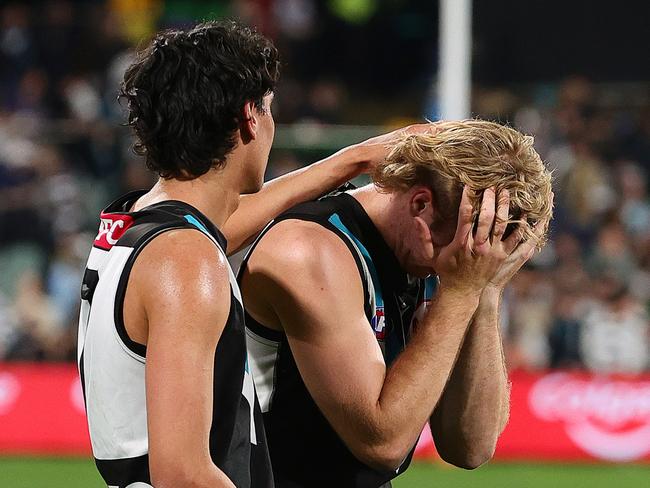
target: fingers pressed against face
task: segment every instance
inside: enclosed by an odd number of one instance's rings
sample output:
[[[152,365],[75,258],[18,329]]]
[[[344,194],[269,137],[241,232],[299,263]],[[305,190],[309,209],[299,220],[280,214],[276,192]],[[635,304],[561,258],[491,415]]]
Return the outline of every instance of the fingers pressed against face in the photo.
[[[493,230],[492,233],[495,241],[500,240],[504,233],[507,226],[507,222],[509,213],[509,204],[510,206],[509,191],[506,189],[502,189],[499,193],[497,201],[497,212]]]
[[[526,241],[522,242],[516,250],[520,252],[524,255],[526,260],[532,257],[537,246],[538,240],[530,236]]]
[[[474,249],[480,251],[485,245],[489,245],[489,238],[494,223],[495,215],[495,203],[496,197],[494,188],[489,188],[484,190],[478,220],[478,224],[474,239],[475,244]]]
[[[468,238],[471,234],[472,226],[472,207],[469,194],[471,190],[466,186],[464,186],[460,203],[459,210],[458,220],[455,238],[454,239],[459,241],[464,246],[467,242]]]
[[[523,224],[519,224],[518,228],[504,241],[504,250],[509,254],[516,250],[527,255],[527,259],[532,256],[540,241],[543,237],[548,224],[548,220],[536,222],[533,228],[533,235],[524,241],[522,242],[523,237],[524,237]],[[527,215],[523,214],[522,218],[523,222],[527,220]]]
[[[524,231],[525,222],[527,222],[528,214],[521,214],[520,221],[524,223],[519,223],[514,231],[503,242],[504,247],[504,251],[508,254],[512,253],[517,247],[521,242],[524,237],[525,233]]]
[[[503,247],[504,251],[508,254],[512,253],[517,247],[520,243],[523,236],[523,228],[522,224],[518,224],[516,229],[503,241]]]
[[[546,219],[545,220],[537,222],[534,227],[534,232],[537,237],[541,239],[546,231],[548,227],[549,221],[550,220]]]

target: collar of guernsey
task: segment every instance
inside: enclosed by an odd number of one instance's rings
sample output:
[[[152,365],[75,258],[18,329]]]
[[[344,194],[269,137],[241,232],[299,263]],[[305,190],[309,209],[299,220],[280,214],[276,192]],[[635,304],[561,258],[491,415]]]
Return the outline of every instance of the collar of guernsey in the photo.
[[[370,260],[369,269],[375,282],[379,283],[379,278],[394,285],[396,293],[400,293],[406,290],[410,284],[409,276],[402,268],[396,256],[362,206],[355,198],[347,193],[343,193],[339,196],[345,199],[350,203],[346,210],[350,211],[355,222],[360,230],[360,235],[353,235],[346,225],[346,213],[335,214],[334,219],[330,218],[330,222],[352,238],[362,252],[367,264]]]
[[[148,192],[148,190],[136,190],[129,193],[116,200],[105,208],[104,213],[117,213],[129,215],[136,219],[140,216],[144,216],[147,212],[156,210],[169,212],[183,218],[189,223],[193,225],[203,232],[215,238],[218,243],[225,252],[227,248],[227,239],[211,221],[201,212],[193,206],[185,202],[177,200],[167,200],[154,203],[135,212],[129,211],[138,199]]]

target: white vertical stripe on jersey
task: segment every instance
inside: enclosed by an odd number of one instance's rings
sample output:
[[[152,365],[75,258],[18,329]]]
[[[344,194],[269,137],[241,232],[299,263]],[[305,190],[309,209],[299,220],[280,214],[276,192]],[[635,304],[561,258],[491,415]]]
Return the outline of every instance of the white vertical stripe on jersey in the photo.
[[[248,352],[250,370],[253,377],[259,400],[262,413],[268,412],[270,407],[270,402],[273,392],[274,387],[275,369],[278,356],[278,351],[279,343],[262,337],[256,334],[249,329],[246,329],[246,340]]]
[[[122,341],[117,332],[115,321],[115,302],[118,285],[126,264],[133,251],[130,247],[115,246],[108,252],[94,248],[89,259],[88,269],[97,269],[100,278],[94,293],[92,305],[86,317],[81,316],[80,335],[85,328],[85,333],[82,341],[84,354],[84,377],[87,412],[92,447],[95,458],[102,460],[129,458],[143,455],[148,452],[148,439],[146,411],[143,407],[146,403],[144,378],[145,370],[144,358],[131,351]]]

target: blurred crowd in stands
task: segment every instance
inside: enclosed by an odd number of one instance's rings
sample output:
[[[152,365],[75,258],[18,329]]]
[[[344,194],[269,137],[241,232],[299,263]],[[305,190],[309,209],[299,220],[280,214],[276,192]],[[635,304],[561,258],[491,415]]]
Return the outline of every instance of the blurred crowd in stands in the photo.
[[[97,229],[99,209],[125,190],[147,187],[154,180],[130,149],[132,138],[122,124],[123,112],[115,98],[121,76],[130,59],[133,46],[161,26],[173,26],[210,15],[235,15],[261,27],[276,40],[286,64],[274,105],[277,123],[395,125],[432,116],[431,88],[436,72],[423,50],[412,54],[415,60],[395,60],[402,65],[391,76],[405,80],[410,63],[419,65],[410,78],[418,80],[391,93],[391,85],[400,82],[387,76],[366,91],[363,76],[339,76],[319,59],[319,44],[326,35],[337,39],[343,31],[357,41],[364,37],[354,25],[373,12],[350,8],[355,2],[327,2],[331,10],[323,13],[319,2],[300,0],[209,2],[209,13],[203,2],[105,1],[73,2],[61,0],[31,4],[20,2],[0,6],[0,360],[58,361],[75,359],[80,280],[88,250]],[[650,200],[648,187],[650,168],[650,85],[646,79],[610,86],[574,76],[557,82],[513,87],[474,87],[473,115],[506,122],[535,137],[537,150],[555,171],[556,208],[550,243],[514,280],[504,296],[502,326],[508,364],[511,369],[582,368],[599,372],[636,373],[650,369]],[[284,149],[273,151],[268,175],[278,175],[326,155],[328,151]],[[434,49],[436,39],[419,40],[419,50]],[[351,61],[338,69],[357,70]],[[408,28],[419,33],[416,18]],[[353,61],[356,54],[339,51]]]

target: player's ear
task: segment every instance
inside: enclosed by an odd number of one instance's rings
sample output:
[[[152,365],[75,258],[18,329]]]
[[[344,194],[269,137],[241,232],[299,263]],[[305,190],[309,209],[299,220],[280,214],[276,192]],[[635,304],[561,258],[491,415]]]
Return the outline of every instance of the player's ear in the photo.
[[[242,116],[240,124],[240,131],[242,140],[245,144],[253,140],[257,137],[258,125],[257,112],[254,103],[251,101],[247,101],[242,108]]]
[[[433,240],[431,232],[431,226],[433,222],[434,213],[432,193],[430,189],[424,186],[419,186],[411,189],[412,192],[409,199],[409,211],[414,223],[415,229],[414,236],[418,243],[418,247],[427,259],[433,259],[434,253]]]
[[[414,217],[418,217],[422,218],[426,221],[431,221],[433,216],[433,199],[431,190],[427,187],[422,185],[417,185],[410,190],[409,207],[410,214]]]

